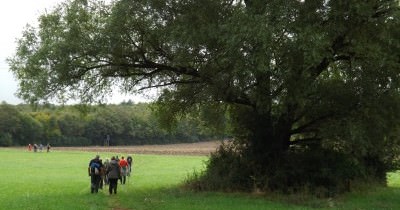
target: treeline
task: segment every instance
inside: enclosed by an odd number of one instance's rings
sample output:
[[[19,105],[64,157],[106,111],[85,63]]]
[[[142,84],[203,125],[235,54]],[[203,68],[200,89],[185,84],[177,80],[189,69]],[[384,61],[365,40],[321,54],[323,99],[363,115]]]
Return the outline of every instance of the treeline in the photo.
[[[46,144],[49,143],[53,146],[77,146],[100,145],[132,145],[155,144],[164,144],[186,142],[196,142],[219,138],[223,138],[225,134],[221,132],[217,135],[209,129],[205,127],[200,118],[195,116],[182,116],[171,129],[166,129],[161,126],[157,117],[151,109],[152,104],[144,103],[135,104],[131,102],[125,102],[118,105],[67,105],[60,106],[48,104],[36,107],[32,107],[28,105],[10,105],[3,102],[0,106],[0,146],[14,146],[38,143]]]

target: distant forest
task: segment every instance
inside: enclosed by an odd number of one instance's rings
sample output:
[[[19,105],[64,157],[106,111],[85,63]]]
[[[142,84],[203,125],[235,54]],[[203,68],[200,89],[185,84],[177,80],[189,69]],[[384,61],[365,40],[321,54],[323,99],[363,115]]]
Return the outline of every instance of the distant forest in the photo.
[[[10,105],[3,102],[0,106],[0,146],[16,146],[32,144],[49,144],[56,146],[123,145],[166,144],[175,143],[204,141],[224,138],[229,135],[223,130],[210,129],[198,114],[189,114],[182,116],[177,120],[170,119],[175,123],[164,123],[168,126],[160,124],[159,116],[152,111],[154,104],[148,103],[133,103],[129,101],[116,105],[57,105],[49,104],[37,106],[23,105]]]

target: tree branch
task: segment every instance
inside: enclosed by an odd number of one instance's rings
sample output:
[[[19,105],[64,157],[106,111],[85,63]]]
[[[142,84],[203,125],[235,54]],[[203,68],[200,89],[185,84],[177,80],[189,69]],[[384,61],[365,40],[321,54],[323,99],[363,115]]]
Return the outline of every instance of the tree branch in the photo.
[[[308,144],[317,144],[321,142],[322,138],[314,137],[310,137],[312,138],[297,139],[294,141],[290,141],[289,144],[290,145]]]
[[[198,81],[172,81],[172,82],[160,84],[154,85],[149,85],[145,87],[143,87],[139,89],[138,90],[138,91],[154,88],[165,87],[177,84],[191,84],[202,83]]]
[[[297,127],[297,128],[291,130],[290,133],[291,135],[303,132],[306,128],[310,127],[315,124],[319,122],[330,118],[336,115],[333,113],[328,113],[328,114],[320,116],[314,119],[313,119],[306,123],[302,125]]]

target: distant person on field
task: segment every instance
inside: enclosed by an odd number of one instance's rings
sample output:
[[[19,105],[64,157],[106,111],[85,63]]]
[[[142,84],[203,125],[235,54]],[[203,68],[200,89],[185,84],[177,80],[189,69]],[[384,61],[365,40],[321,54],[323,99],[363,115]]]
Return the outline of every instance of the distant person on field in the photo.
[[[114,156],[111,159],[111,160],[107,169],[107,175],[109,182],[109,194],[111,195],[113,191],[115,195],[116,193],[117,195],[117,190],[118,180],[121,175],[121,170],[119,164]]]
[[[33,146],[34,152],[37,152],[38,146],[39,145],[35,144]]]
[[[39,144],[39,151],[42,152],[43,148],[43,144]]]
[[[127,161],[129,165],[129,171],[128,176],[130,176],[132,169],[133,165],[131,164],[133,164],[133,160],[132,156],[129,155],[127,158]]]
[[[129,166],[128,162],[124,159],[124,156],[122,156],[120,162],[119,160],[119,164],[121,168],[121,180],[120,178],[121,184],[125,184],[126,180],[126,176],[127,176],[129,170]]]
[[[50,148],[51,148],[50,144],[48,143],[46,147],[47,147],[47,152],[50,152]]]
[[[89,167],[88,169],[89,175],[91,178],[91,193],[97,193],[100,186],[101,176],[101,168],[103,167],[101,161],[100,162],[100,157],[99,155],[95,155],[97,156],[89,162]]]
[[[31,151],[32,149],[32,145],[30,144],[28,144],[28,151]]]

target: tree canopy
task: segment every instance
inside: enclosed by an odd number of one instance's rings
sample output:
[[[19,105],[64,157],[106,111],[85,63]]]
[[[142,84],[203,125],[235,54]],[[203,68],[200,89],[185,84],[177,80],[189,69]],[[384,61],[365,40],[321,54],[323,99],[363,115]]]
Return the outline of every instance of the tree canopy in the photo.
[[[32,103],[44,101],[56,97],[62,100],[69,98],[79,98],[84,102],[100,100],[110,92],[115,85],[127,92],[157,88],[163,90],[158,99],[160,111],[171,116],[205,107],[217,110],[228,110],[239,153],[251,163],[248,176],[254,177],[258,174],[263,186],[273,188],[273,184],[266,181],[268,176],[276,175],[277,167],[290,151],[296,148],[309,150],[337,152],[364,166],[376,162],[384,165],[378,176],[391,168],[398,152],[398,135],[400,107],[399,89],[400,75],[400,16],[398,0],[314,0],[247,0],[243,1],[227,0],[187,0],[183,1],[167,0],[118,0],[107,4],[101,1],[75,0],[62,3],[52,11],[41,15],[39,28],[28,27],[19,41],[17,52],[9,61],[12,70],[19,80],[19,96]]]

